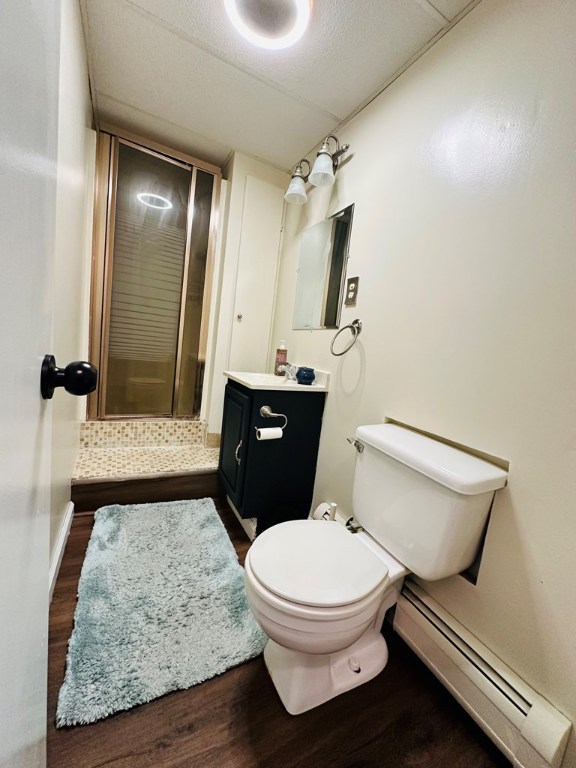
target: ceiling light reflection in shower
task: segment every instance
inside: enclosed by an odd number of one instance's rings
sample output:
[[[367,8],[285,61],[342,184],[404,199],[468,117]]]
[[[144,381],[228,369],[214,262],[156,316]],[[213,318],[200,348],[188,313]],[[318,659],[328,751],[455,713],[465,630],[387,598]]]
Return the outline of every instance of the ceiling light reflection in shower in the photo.
[[[308,26],[310,18],[310,0],[224,0],[225,9],[232,23],[238,32],[247,40],[258,47],[274,50],[278,50],[292,46],[302,37]]]
[[[172,208],[173,206],[172,202],[166,198],[158,194],[141,192],[136,195],[137,199],[146,206],[157,209],[166,210]]]

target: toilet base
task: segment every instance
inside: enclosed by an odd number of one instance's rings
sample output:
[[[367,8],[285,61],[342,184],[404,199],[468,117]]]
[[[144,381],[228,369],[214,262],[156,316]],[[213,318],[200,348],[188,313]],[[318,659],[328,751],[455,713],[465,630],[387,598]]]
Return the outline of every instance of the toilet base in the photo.
[[[380,633],[371,627],[357,641],[343,650],[332,654],[313,655],[291,650],[283,647],[269,639],[263,653],[267,668],[281,700],[288,712],[294,715],[300,714],[368,681],[380,673],[384,668],[388,659],[388,651],[386,642]]]

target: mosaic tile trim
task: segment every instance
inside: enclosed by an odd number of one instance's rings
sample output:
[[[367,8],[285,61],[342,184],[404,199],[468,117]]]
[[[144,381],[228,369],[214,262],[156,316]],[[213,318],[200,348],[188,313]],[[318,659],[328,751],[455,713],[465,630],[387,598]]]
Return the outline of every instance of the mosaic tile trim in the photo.
[[[205,446],[208,448],[219,448],[221,441],[221,433],[210,433],[206,432],[205,439]]]
[[[80,448],[92,448],[150,446],[189,445],[203,445],[206,431],[206,422],[198,420],[187,420],[156,419],[150,420],[87,421],[81,424],[80,437]]]
[[[188,445],[189,446],[166,446],[115,448],[81,448],[77,461],[74,476],[74,480],[98,478],[112,479],[117,477],[155,475],[166,473],[186,472],[213,469],[217,468],[220,450]]]

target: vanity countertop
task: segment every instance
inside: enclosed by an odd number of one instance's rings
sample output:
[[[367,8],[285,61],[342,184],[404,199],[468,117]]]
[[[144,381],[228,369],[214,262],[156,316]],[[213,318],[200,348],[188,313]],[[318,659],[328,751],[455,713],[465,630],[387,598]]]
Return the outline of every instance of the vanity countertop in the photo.
[[[310,385],[306,385],[300,384],[296,381],[287,380],[285,377],[267,373],[228,371],[224,371],[224,375],[228,378],[241,384],[249,389],[258,390],[273,390],[280,391],[285,390],[303,392],[327,392],[329,388],[329,381],[330,375],[328,372],[315,369],[315,381]]]

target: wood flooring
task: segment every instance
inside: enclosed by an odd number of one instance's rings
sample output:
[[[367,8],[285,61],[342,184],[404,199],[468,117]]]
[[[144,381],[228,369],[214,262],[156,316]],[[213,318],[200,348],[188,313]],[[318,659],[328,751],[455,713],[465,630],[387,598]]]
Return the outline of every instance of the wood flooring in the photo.
[[[293,717],[283,709],[260,657],[188,690],[174,693],[92,725],[55,729],[54,720],[57,696],[64,674],[67,643],[72,630],[78,580],[93,521],[91,513],[75,516],[52,602],[50,620],[48,729],[48,768],[511,768],[509,764],[449,694],[388,626],[385,631],[390,650],[389,664],[376,679],[309,712]],[[242,563],[250,542],[223,501],[216,503]]]

